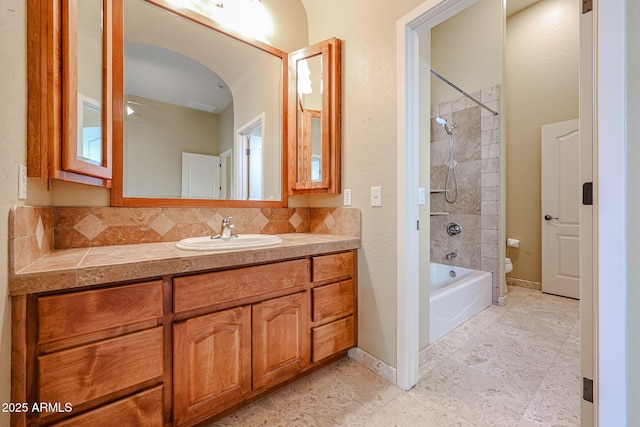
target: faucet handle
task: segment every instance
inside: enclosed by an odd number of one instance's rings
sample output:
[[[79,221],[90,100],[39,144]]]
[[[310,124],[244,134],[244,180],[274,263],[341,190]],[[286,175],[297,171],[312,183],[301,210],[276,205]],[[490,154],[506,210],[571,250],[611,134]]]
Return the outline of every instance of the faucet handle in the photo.
[[[231,224],[232,216],[228,216],[224,218],[222,224],[224,226],[229,226]]]

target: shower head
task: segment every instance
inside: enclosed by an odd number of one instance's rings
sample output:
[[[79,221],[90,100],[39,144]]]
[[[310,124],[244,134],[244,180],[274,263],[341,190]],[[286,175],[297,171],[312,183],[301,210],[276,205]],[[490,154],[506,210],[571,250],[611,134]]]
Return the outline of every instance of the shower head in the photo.
[[[445,130],[447,134],[452,135],[453,130],[457,128],[457,124],[453,124],[450,128],[447,124],[447,120],[439,116],[434,119],[445,128],[443,129]]]

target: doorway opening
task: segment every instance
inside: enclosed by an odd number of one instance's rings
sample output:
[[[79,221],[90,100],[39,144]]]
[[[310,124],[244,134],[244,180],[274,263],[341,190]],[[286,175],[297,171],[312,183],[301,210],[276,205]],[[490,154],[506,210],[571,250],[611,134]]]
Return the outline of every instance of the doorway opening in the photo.
[[[594,407],[583,404],[582,423],[586,426],[603,419],[624,426],[627,415],[626,389],[627,349],[626,334],[626,240],[622,237],[626,229],[625,214],[626,188],[625,184],[626,74],[626,28],[625,1],[595,3],[596,9],[582,14],[580,20],[580,99],[581,183],[587,178],[594,183],[593,205],[585,215],[594,221],[589,231],[581,223],[581,278],[590,277],[590,283],[581,283],[582,313],[594,316],[582,324],[582,352],[593,356],[593,366],[594,394]],[[398,185],[397,238],[397,386],[407,390],[418,382],[418,371],[419,263],[418,203],[415,195],[419,193],[418,171],[419,111],[419,35],[472,4],[474,0],[428,0],[397,22],[398,68],[397,107],[398,115],[397,138],[398,143],[397,156]],[[604,279],[607,284],[606,292],[599,292],[599,284]],[[606,146],[598,144],[600,138],[608,140]],[[583,241],[586,235],[590,236],[588,245]]]
[[[239,184],[236,190],[238,199],[243,200],[262,200],[264,192],[263,172],[264,166],[263,146],[264,134],[264,114],[260,114],[243,126],[237,132],[236,155],[236,182]]]

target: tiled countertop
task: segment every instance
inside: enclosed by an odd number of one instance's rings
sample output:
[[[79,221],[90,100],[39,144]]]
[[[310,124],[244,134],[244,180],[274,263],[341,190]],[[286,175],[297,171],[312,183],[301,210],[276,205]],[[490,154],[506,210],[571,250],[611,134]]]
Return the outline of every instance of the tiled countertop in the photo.
[[[269,262],[326,253],[360,248],[360,239],[337,235],[291,233],[278,235],[283,243],[270,247],[250,249],[202,252],[177,249],[174,242],[170,242],[55,250],[49,253],[11,276],[9,280],[10,295],[29,294],[133,280],[153,278],[165,275],[174,275],[220,268],[227,268],[258,263]]]

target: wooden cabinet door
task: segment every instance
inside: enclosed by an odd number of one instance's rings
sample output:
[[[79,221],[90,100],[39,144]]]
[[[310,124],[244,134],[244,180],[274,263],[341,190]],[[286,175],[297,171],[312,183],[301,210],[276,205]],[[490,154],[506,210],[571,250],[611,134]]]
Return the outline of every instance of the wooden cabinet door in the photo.
[[[310,364],[309,311],[309,296],[307,292],[303,292],[266,301],[252,306],[253,318],[253,388],[258,389],[273,385],[292,377],[299,373]]]
[[[174,425],[180,425],[186,423],[191,424],[205,419],[241,400],[243,396],[251,391],[251,311],[248,305],[190,319],[174,324]]]

